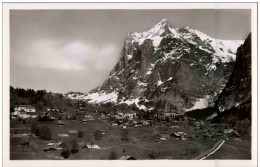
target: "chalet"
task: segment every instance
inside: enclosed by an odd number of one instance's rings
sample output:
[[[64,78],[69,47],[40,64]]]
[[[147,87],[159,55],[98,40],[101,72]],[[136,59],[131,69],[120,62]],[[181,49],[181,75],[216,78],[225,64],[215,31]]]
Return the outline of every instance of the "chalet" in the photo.
[[[177,138],[181,138],[181,135],[179,133],[175,132],[176,133],[173,133],[170,135],[173,139],[173,137]]]
[[[143,121],[143,123],[141,123],[145,126],[148,126],[149,124],[149,122],[147,121]]]
[[[184,132],[175,132],[173,133],[169,136],[173,137],[184,140],[186,138],[184,137],[188,135]]]
[[[117,126],[118,124],[114,122],[110,124],[113,126]]]
[[[87,123],[88,121],[88,119],[82,119],[82,123]]]
[[[161,137],[160,139],[161,141],[165,141],[168,140],[164,137]]]
[[[36,109],[36,108],[30,105],[19,105],[14,107],[14,113],[13,111],[12,116],[25,119],[26,118],[37,118]]]
[[[96,149],[100,149],[100,147],[96,144],[86,144],[86,145],[82,147],[84,148],[89,148]]]
[[[131,156],[122,156],[117,160],[135,160],[137,159]]]
[[[138,121],[133,121],[134,126],[135,125],[138,124]]]
[[[68,130],[68,133],[71,134],[78,134],[78,131],[76,130]]]
[[[58,134],[58,137],[69,137],[69,135],[67,134]]]
[[[224,132],[224,134],[229,134],[233,132],[233,129],[225,129]]]
[[[170,118],[169,117],[171,118],[175,116],[175,113],[171,112],[164,112],[164,115],[162,116]]]
[[[57,121],[57,122],[59,126],[61,126],[65,124],[65,122],[60,120]]]
[[[60,149],[60,148],[62,144],[62,142],[59,142],[55,143],[49,143],[47,144],[48,148]]]

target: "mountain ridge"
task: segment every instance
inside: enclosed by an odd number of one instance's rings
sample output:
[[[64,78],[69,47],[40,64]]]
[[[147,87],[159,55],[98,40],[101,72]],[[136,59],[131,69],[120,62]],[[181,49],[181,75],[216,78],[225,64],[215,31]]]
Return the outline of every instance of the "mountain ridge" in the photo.
[[[166,19],[162,19],[160,22],[147,31],[139,33],[135,32],[127,34],[123,48],[120,54],[120,59],[113,69],[112,69],[108,78],[102,85],[83,95],[75,96],[76,99],[87,100],[92,103],[104,103],[111,102],[120,104],[124,103],[130,105],[134,104],[143,110],[153,109],[181,113],[197,108],[210,106],[214,100],[222,90],[226,83],[232,71],[236,55],[236,49],[243,42],[239,40],[221,40],[212,38],[205,34],[195,29],[189,27],[181,28],[172,28]]]

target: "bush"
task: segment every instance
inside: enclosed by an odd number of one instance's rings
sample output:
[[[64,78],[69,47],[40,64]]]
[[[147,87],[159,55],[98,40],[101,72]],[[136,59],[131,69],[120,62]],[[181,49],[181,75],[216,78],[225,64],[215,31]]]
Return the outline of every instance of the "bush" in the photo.
[[[39,135],[38,136],[42,139],[47,140],[51,140],[52,136],[50,128],[46,126],[43,126],[39,128]]]
[[[70,154],[70,151],[68,149],[64,149],[61,153],[61,156],[65,158],[63,159],[65,159],[69,158]]]
[[[78,137],[81,138],[82,138],[84,134],[82,133],[84,132],[80,131],[78,133]]]
[[[76,140],[73,140],[70,142],[71,146],[71,153],[74,154],[78,152],[78,149],[79,147]]]
[[[112,151],[109,156],[109,159],[112,160],[118,159],[117,158],[116,152]]]

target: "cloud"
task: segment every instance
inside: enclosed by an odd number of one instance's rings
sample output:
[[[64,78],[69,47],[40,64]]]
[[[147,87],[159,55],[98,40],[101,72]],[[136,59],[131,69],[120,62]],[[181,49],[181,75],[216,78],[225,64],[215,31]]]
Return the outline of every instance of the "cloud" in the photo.
[[[95,64],[94,68],[97,68],[97,70],[112,68],[116,62],[118,58],[119,52],[118,48],[114,45],[110,44],[102,46],[95,45],[90,42],[86,41],[70,41],[65,43],[61,41],[58,41],[45,39],[43,40],[39,40],[28,44],[20,51],[15,53],[20,63],[29,66],[40,68],[50,69],[67,70],[83,70],[87,68],[86,64],[93,63]]]

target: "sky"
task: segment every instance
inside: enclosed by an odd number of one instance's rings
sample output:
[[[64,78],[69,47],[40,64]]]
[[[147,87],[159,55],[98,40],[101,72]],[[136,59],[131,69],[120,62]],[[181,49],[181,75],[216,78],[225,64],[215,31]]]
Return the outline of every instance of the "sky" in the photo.
[[[222,10],[205,10],[179,10],[176,9],[172,10],[11,10],[10,15],[10,70],[11,86],[23,88],[43,89],[57,93],[65,93],[71,91],[87,92],[101,85],[108,77],[110,72],[118,61],[125,37],[130,32],[143,32],[151,28],[162,19],[167,19],[170,25],[174,27],[189,27],[197,29],[214,38],[223,39],[240,40],[244,40],[250,32],[251,27],[250,14],[250,10],[238,10],[234,9]]]

